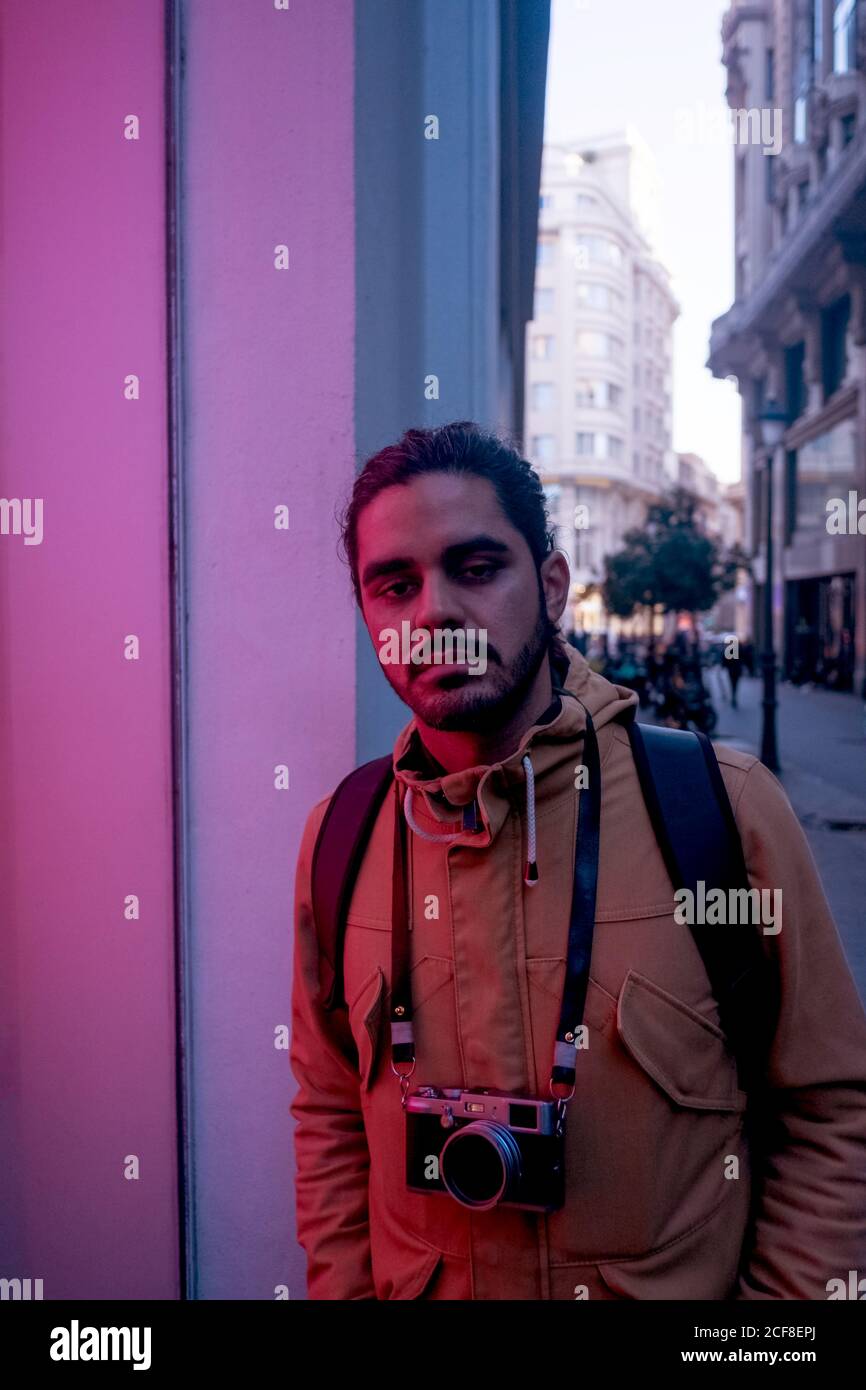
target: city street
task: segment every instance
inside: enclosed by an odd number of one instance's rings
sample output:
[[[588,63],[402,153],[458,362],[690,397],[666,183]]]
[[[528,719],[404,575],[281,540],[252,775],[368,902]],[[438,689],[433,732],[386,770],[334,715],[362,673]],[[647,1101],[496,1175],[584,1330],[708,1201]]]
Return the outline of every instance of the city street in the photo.
[[[866,1001],[866,706],[857,696],[782,684],[779,688],[778,731],[780,778],[806,832],[860,991]],[[762,682],[744,677],[739,684],[737,710],[720,697],[711,673],[707,682],[720,717],[715,739],[757,755],[760,745]]]

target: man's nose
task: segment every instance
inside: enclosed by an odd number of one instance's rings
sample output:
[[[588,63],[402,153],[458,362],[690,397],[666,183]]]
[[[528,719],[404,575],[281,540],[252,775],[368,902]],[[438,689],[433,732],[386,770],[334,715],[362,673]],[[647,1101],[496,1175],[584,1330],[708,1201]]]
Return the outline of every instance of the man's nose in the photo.
[[[426,578],[419,593],[412,620],[413,627],[425,630],[431,630],[435,628],[461,628],[464,624],[457,595],[447,576],[435,575]]]

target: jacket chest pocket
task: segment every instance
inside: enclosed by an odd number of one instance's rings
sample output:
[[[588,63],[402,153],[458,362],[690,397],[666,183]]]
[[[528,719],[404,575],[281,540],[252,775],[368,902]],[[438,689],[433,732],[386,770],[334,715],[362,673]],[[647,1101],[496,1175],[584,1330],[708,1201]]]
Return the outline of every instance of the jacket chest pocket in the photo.
[[[390,933],[353,925],[347,924],[344,955],[349,1023],[357,1049],[361,1090],[367,1092],[384,1064],[389,1075],[390,1044]],[[456,1020],[453,996],[454,963],[447,957],[425,954],[411,966],[410,980],[417,1065],[412,1084],[417,1084],[422,1071],[425,1080],[441,1085],[458,1084],[449,1078],[454,1069]],[[448,1070],[449,1076],[441,1076],[443,1068]]]
[[[713,1022],[637,971],[630,970],[622,986],[617,1007],[617,1031],[622,1042],[632,1057],[676,1106],[701,1110],[738,1112],[745,1109],[746,1095],[738,1088],[736,1063],[727,1046],[725,1035]]]
[[[586,1059],[578,1058],[577,1086],[566,1124],[566,1209],[551,1218],[551,1238],[555,1264],[586,1256],[592,1259],[639,1258],[680,1238],[706,1220],[729,1197],[737,1207],[736,1193],[748,1189],[748,1157],[741,1132],[747,1097],[738,1087],[736,1064],[721,1030],[701,1013],[638,971],[628,970],[603,1036],[591,1039]]]

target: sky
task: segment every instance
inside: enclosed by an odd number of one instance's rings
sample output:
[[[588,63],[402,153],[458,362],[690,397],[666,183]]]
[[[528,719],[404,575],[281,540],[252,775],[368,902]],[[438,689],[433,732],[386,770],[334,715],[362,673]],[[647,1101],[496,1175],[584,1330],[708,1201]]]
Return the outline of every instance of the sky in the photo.
[[[580,139],[634,125],[654,153],[661,189],[661,250],[681,312],[674,328],[673,448],[701,455],[726,483],[740,475],[740,403],[735,384],[714,379],[706,368],[711,322],[732,305],[734,274],[733,205],[733,147],[724,135],[726,73],[721,61],[721,18],[728,5],[716,0],[553,0],[545,137],[552,142]]]

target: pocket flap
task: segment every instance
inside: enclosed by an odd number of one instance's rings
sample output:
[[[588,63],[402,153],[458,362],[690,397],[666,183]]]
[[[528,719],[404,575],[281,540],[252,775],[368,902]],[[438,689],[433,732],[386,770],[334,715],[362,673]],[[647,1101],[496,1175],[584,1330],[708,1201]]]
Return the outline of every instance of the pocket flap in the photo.
[[[617,1030],[622,1041],[635,1061],[678,1105],[695,1109],[738,1111],[745,1110],[747,1096],[739,1089],[736,1062],[720,1029],[696,1010],[634,970],[630,970],[621,989],[617,1009]]]
[[[358,1051],[359,1067],[362,1089],[367,1090],[370,1086],[377,1059],[383,1014],[384,975],[381,968],[377,965],[349,1006],[348,1014],[351,1029]]]

